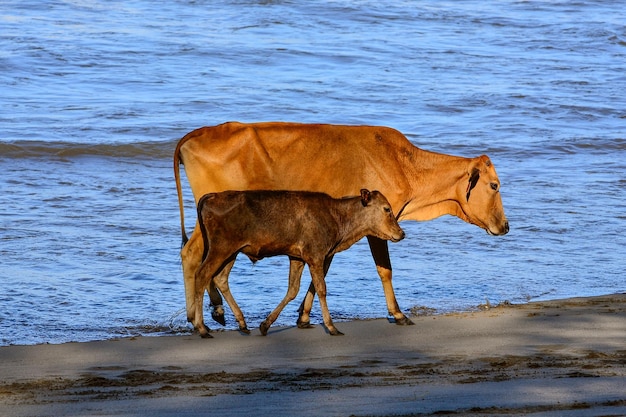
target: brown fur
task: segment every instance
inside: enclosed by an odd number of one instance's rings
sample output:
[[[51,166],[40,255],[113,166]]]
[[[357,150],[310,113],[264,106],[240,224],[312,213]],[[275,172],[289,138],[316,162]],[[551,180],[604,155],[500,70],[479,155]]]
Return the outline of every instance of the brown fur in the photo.
[[[397,222],[387,200],[380,192],[362,189],[360,197],[336,199],[322,193],[283,191],[229,191],[204,195],[198,202],[198,217],[205,249],[202,263],[196,272],[195,293],[195,326],[203,337],[208,337],[208,330],[203,322],[203,290],[223,270],[230,271],[238,253],[244,253],[253,261],[276,255],[288,255],[292,262],[301,264],[292,269],[298,271],[296,276],[291,270],[288,291],[283,300],[261,325],[261,332],[265,335],[286,304],[296,296],[299,290],[302,268],[305,262],[309,267],[314,285],[319,298],[326,327],[331,335],[341,334],[333,325],[326,303],[326,290],[324,278],[334,254],[346,249],[366,235],[374,236],[380,239],[398,241],[405,237]],[[216,278],[216,283],[235,315],[242,331],[248,332],[243,314],[229,291],[228,272]]]
[[[500,235],[507,233],[509,228],[499,192],[500,182],[493,165],[487,156],[466,158],[425,151],[413,145],[398,131],[387,127],[371,126],[346,126],[273,122],[250,124],[232,122],[212,127],[205,127],[192,131],[180,140],[174,154],[174,171],[179,200],[183,242],[187,241],[184,225],[184,217],[179,165],[184,164],[185,172],[196,201],[206,193],[228,190],[281,189],[317,191],[336,197],[356,194],[361,187],[380,190],[387,197],[398,220],[426,221],[448,214],[485,229],[489,234]],[[386,242],[373,237],[368,239],[385,294],[388,310],[399,323],[411,323],[400,310],[393,292],[391,266]],[[185,285],[188,319],[192,322],[194,313],[194,274],[200,263],[203,250],[198,225],[181,251]],[[212,286],[208,288],[213,306],[221,304],[221,298]],[[306,297],[303,313],[303,322],[312,303],[312,294]]]

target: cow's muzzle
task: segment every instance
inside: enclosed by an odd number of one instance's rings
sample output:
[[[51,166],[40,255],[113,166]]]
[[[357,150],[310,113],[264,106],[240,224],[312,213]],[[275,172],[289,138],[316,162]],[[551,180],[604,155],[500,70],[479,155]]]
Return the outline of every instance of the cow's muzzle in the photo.
[[[509,231],[509,222],[505,221],[500,229],[499,229],[495,231],[490,229],[491,228],[486,228],[486,230],[489,235],[498,236],[506,235]]]

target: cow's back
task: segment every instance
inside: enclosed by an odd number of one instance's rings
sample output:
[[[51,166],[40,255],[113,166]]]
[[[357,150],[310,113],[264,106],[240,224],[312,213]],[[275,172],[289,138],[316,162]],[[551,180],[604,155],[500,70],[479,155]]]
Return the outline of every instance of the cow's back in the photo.
[[[279,189],[317,191],[326,193],[334,197],[357,194],[361,188],[378,189],[386,195],[395,211],[405,203],[401,196],[409,186],[405,170],[411,169],[417,149],[398,131],[389,127],[367,126],[347,126],[275,122],[252,124],[230,122],[218,126],[201,128],[191,132],[181,140],[180,154],[196,200],[206,193],[232,189],[243,190]]]

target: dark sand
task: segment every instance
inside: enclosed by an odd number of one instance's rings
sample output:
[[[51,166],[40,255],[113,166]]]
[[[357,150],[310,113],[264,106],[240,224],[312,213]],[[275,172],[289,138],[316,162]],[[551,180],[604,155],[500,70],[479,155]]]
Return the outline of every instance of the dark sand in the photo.
[[[272,328],[266,338],[255,329],[249,337],[234,331],[212,333],[215,338],[206,340],[196,336],[142,337],[99,342],[0,347],[0,416],[150,415],[155,416],[213,415],[218,416],[306,416],[475,415],[480,416],[509,415],[553,416],[626,415],[626,293],[606,296],[539,302],[518,306],[500,306],[478,312],[414,317],[415,326],[396,326],[382,319],[336,323],[345,336],[329,337],[321,324],[308,331],[292,327]]]

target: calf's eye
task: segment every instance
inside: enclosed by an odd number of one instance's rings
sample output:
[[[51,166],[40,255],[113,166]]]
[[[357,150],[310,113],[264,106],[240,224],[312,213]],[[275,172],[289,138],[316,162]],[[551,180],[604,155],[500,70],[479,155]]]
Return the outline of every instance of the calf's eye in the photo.
[[[492,190],[496,191],[498,188],[498,184],[496,183],[491,183],[490,185]]]
[[[385,207],[384,209],[385,213],[391,213],[391,209],[389,207]]]

